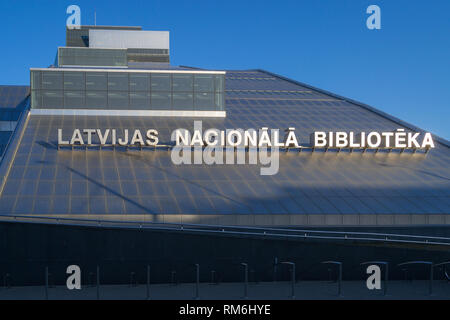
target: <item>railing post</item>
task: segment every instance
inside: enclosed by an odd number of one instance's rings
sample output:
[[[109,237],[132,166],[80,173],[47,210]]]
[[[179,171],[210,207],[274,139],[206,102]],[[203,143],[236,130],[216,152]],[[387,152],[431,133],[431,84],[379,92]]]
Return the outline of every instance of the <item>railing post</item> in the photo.
[[[178,284],[176,282],[176,271],[173,270],[171,273],[171,279],[172,285],[176,286],[174,285]]]
[[[100,298],[100,273],[99,275],[100,271],[98,264],[97,266],[96,278],[97,282],[96,285],[97,293],[96,291],[97,295],[97,300],[101,299]]]
[[[341,296],[342,280],[342,264],[343,263],[339,264],[339,271],[338,288],[338,296]]]
[[[278,263],[278,259],[276,256],[274,259],[274,268],[273,273],[274,271],[273,280],[275,284],[277,280],[277,273]]]
[[[196,268],[196,284],[195,295],[195,299],[199,299],[199,268],[200,268],[199,264],[195,264]]]
[[[295,299],[295,280],[296,282],[295,275],[296,277],[295,262],[292,266],[292,289],[291,287],[292,295],[292,299]]]
[[[431,263],[430,267],[430,271],[429,288],[429,295],[432,295],[433,293],[433,279],[434,277],[433,266]]]
[[[147,277],[146,290],[146,294],[147,300],[150,300],[150,265],[147,265]]]
[[[45,298],[47,301],[49,297],[48,294],[48,287],[49,283],[48,278],[48,266],[46,266],[45,269]]]
[[[241,264],[244,268],[244,292],[243,299],[248,299],[248,264],[246,263],[241,263]]]
[[[434,263],[433,262],[427,261],[408,261],[410,262],[401,263],[396,266],[418,265],[429,265],[430,267],[429,280],[429,284],[428,291],[429,295],[432,295],[433,277],[434,277],[433,272],[433,267],[437,265],[432,264]]]
[[[342,262],[336,261],[323,261],[322,264],[328,264],[337,265],[338,269],[338,277],[337,281],[338,285],[337,295],[340,296],[341,296],[342,290],[342,278],[343,266]]]
[[[389,273],[389,265],[387,262],[385,265],[385,271],[384,286],[383,295],[386,296],[387,292],[388,281]]]
[[[291,262],[281,262],[284,264],[290,265],[291,267],[291,298],[294,299],[295,299],[295,273],[296,275],[295,267],[295,263]]]

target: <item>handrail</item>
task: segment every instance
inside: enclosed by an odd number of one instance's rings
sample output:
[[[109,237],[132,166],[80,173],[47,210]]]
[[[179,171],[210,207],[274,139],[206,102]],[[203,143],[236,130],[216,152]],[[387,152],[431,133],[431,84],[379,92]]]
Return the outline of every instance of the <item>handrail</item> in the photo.
[[[373,233],[367,232],[352,232],[312,230],[285,228],[267,228],[247,226],[234,226],[180,223],[168,223],[137,221],[130,221],[74,218],[44,216],[22,215],[0,215],[0,220],[8,221],[8,218],[14,221],[23,220],[38,220],[38,223],[42,223],[46,220],[56,224],[62,224],[76,226],[84,226],[89,225],[101,227],[131,228],[180,231],[187,232],[231,234],[283,238],[341,240],[352,240],[378,242],[407,243],[412,244],[443,245],[450,246],[450,238],[444,237],[423,236],[399,234]]]

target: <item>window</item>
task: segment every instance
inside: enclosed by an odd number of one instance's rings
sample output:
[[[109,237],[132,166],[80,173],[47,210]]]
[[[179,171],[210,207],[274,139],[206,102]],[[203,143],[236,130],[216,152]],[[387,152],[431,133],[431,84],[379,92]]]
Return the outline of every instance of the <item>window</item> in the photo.
[[[170,75],[168,74],[152,74],[151,77],[151,90],[154,91],[169,91],[171,90]]]
[[[85,90],[85,81],[84,76],[85,74],[81,72],[64,72],[64,90]]]
[[[129,108],[132,109],[136,110],[137,109],[141,110],[146,110],[150,109],[150,93],[148,92],[130,92],[129,95]]]
[[[192,92],[193,90],[193,76],[191,75],[183,74],[179,75],[177,74],[173,74],[172,87],[173,85],[173,91],[183,91]]]
[[[42,82],[41,86],[43,89],[56,90],[61,90],[63,86],[63,74],[62,72],[48,71],[44,71],[46,72],[42,72]]]
[[[107,95],[106,91],[87,91],[86,94],[86,107],[89,109],[105,109],[107,105]]]
[[[204,92],[202,93],[196,93],[195,96],[195,110],[208,110],[215,109],[214,104],[214,93],[210,93]]]
[[[131,73],[129,76],[129,87],[131,92],[140,91],[149,91],[150,89],[150,76],[149,74],[141,73]]]
[[[224,75],[199,74],[144,72],[102,72],[85,70],[81,71],[41,71],[31,70],[32,102],[32,108],[71,109],[97,109],[130,110],[224,110]]]
[[[214,92],[214,76],[212,75],[195,75],[194,90],[200,92]]]
[[[64,107],[67,108],[80,109],[85,107],[85,98],[84,91],[65,91],[64,94]]]
[[[63,108],[63,102],[62,91],[47,90],[43,90],[45,91],[42,91],[42,103],[45,108],[52,109],[56,109]]]
[[[87,72],[86,75],[86,90],[90,90],[88,91],[95,90],[107,90],[107,75],[106,73],[92,72]]]
[[[170,92],[152,92],[151,95],[151,109],[156,110],[171,110],[171,96]]]
[[[128,73],[108,73],[108,90],[111,91],[128,91],[129,89],[129,84]]]
[[[108,92],[108,108],[111,109],[115,109],[124,110],[128,109],[129,102],[128,99],[128,92]]]
[[[192,93],[182,92],[173,92],[173,109],[176,110],[193,110],[193,95]]]
[[[41,72],[39,71],[31,71],[31,88],[34,89],[40,89],[41,87]]]

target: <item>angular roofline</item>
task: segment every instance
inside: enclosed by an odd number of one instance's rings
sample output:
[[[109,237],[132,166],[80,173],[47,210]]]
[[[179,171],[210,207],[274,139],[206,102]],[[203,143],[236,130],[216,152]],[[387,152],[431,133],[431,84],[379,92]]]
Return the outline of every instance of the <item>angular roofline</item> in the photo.
[[[424,132],[426,131],[418,127],[389,114],[373,107],[364,103],[345,97],[339,95],[304,83],[267,71],[263,69],[254,69],[254,71],[259,71],[286,81],[299,85],[303,86],[310,89],[348,102],[356,105],[374,113],[391,121],[409,129],[418,132]],[[450,141],[443,138],[432,133],[433,138],[441,144],[449,148],[450,148]]]

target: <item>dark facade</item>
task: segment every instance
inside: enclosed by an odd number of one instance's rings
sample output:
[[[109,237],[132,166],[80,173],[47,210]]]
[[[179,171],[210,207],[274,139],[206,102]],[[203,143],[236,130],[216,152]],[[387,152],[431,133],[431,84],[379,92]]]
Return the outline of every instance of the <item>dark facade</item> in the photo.
[[[390,261],[390,279],[405,279],[405,271],[396,265],[406,261],[431,261],[436,263],[450,260],[448,246],[437,246],[402,244],[384,244],[359,241],[345,241],[304,239],[298,240],[264,239],[260,237],[216,235],[137,229],[106,228],[23,223],[0,223],[0,247],[2,251],[0,258],[0,275],[9,275],[8,280],[11,286],[28,285],[43,285],[45,267],[51,274],[51,284],[64,285],[67,278],[66,269],[68,265],[75,264],[82,268],[83,286],[95,283],[96,269],[99,265],[102,284],[130,284],[130,273],[135,273],[135,280],[142,284],[146,282],[147,265],[151,266],[151,283],[195,282],[195,264],[200,264],[200,282],[209,282],[211,278],[211,271],[215,271],[217,282],[242,281],[242,262],[249,264],[249,282],[281,280],[286,281],[290,279],[289,269],[279,263],[285,260],[296,263],[296,279],[300,281],[305,280],[329,280],[330,270],[320,262],[332,260],[344,262],[343,275],[344,280],[360,280],[367,276],[360,263],[367,261]],[[401,233],[426,234],[437,236],[450,236],[450,228],[433,229],[413,228],[387,228],[383,230],[390,233]],[[408,269],[407,278],[428,279],[428,271],[422,266]],[[435,279],[444,279],[443,269],[435,268]],[[383,228],[365,228],[367,232],[379,231]],[[336,278],[334,270],[331,277]],[[177,275],[172,279],[174,271]]]

